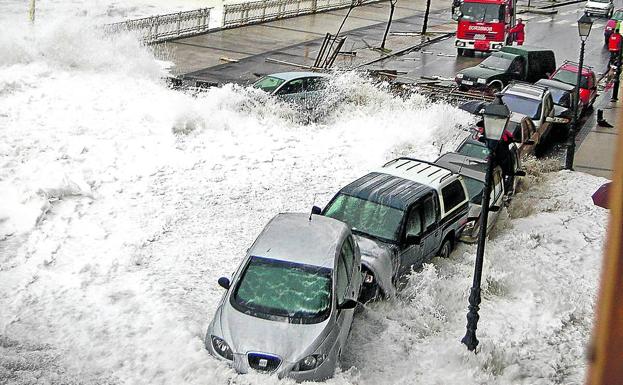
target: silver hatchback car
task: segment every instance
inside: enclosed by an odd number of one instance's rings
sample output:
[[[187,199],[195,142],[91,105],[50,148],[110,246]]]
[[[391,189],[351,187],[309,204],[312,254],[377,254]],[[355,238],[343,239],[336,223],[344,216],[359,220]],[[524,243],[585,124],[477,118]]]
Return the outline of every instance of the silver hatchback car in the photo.
[[[275,216],[265,227],[247,253],[231,280],[221,277],[218,283],[227,290],[220,302],[206,333],[205,346],[212,355],[231,364],[240,374],[252,370],[276,374],[279,378],[289,377],[299,381],[320,380],[332,377],[350,330],[362,280],[360,251],[348,227],[342,222],[324,216],[288,213]]]

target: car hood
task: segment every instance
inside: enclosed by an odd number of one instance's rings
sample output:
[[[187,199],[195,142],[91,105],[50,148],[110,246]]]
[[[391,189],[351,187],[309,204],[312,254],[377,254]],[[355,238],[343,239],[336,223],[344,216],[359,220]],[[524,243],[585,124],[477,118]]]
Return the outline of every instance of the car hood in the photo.
[[[362,264],[371,270],[384,293],[391,298],[395,293],[395,289],[392,283],[393,272],[398,270],[397,250],[397,246],[359,235],[354,235],[360,249]]]
[[[480,78],[488,79],[492,77],[497,76],[503,73],[503,71],[499,71],[479,66],[474,66],[476,67],[471,67],[461,70],[459,73],[463,74],[463,79],[478,80],[476,79]]]
[[[233,308],[227,299],[215,314],[214,333],[225,339],[235,354],[245,354],[249,352],[257,352],[277,355],[284,361],[292,363],[313,352],[326,336],[326,331],[330,318],[319,323],[313,324],[293,324],[285,322],[262,319],[245,314]]]

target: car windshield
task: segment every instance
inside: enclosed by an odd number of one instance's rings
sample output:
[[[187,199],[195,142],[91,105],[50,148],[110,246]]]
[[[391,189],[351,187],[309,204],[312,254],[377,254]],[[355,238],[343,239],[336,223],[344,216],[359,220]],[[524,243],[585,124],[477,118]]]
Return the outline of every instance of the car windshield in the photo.
[[[285,82],[285,80],[278,78],[270,76],[265,76],[253,84],[253,88],[258,88],[269,93],[272,92]]]
[[[603,3],[608,3],[612,0],[591,0],[592,2]]]
[[[483,22],[497,23],[504,18],[504,6],[497,4],[468,3],[463,3],[461,6],[461,12],[462,14],[461,19],[466,21]]]
[[[276,316],[287,317],[291,320],[298,319],[304,323],[318,322],[325,318],[330,311],[332,282],[331,275],[332,270],[328,268],[308,265],[260,257],[252,256],[240,279],[232,297],[232,304],[239,310],[248,314],[262,318],[268,318],[265,316]]]
[[[512,60],[504,57],[500,57],[495,55],[491,55],[486,59],[482,62],[481,62],[479,66],[486,68],[502,71],[506,71],[510,67]]]
[[[465,142],[458,148],[457,152],[463,155],[484,160],[489,156],[489,150],[483,145],[477,144],[475,143]]]
[[[531,99],[522,97],[517,95],[510,94],[502,95],[502,100],[512,112],[516,112],[530,117],[533,119],[539,119],[541,114],[541,105],[540,100]]]
[[[577,83],[577,72],[563,69],[561,69],[554,74],[553,79],[575,86]],[[588,88],[588,84],[586,76],[581,76],[580,88]]]
[[[368,235],[381,240],[393,242],[397,241],[403,217],[404,217],[404,211],[371,201],[343,194],[339,194],[330,204],[325,211],[326,216],[339,220],[346,223],[352,228],[354,232]]]
[[[615,12],[612,18],[612,19],[617,20],[623,20],[623,10],[619,10]]]
[[[549,88],[551,94],[553,99],[554,104],[555,104],[566,107],[570,107],[570,92],[555,88]]]
[[[481,204],[482,198],[482,192],[484,188],[484,182],[479,181],[479,180],[468,177],[464,177],[464,181],[469,195],[470,202],[477,204]]]

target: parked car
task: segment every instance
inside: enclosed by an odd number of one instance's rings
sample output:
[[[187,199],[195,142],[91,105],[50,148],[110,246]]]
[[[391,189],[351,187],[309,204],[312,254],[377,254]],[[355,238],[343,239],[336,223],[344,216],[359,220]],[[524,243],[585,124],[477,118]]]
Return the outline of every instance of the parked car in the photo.
[[[492,54],[475,67],[466,68],[458,72],[455,78],[456,82],[462,90],[476,89],[497,92],[501,90],[512,81],[521,81],[534,82],[542,78],[547,78],[556,68],[555,56],[553,51],[525,46],[505,46],[499,51]]]
[[[220,302],[206,333],[205,346],[212,355],[231,364],[237,372],[246,373],[252,370],[275,374],[280,378],[289,377],[299,381],[312,381],[324,379],[332,376],[350,330],[362,280],[360,251],[351,231],[343,222],[323,216],[291,213],[277,215],[268,223],[249,250],[231,280],[223,277],[217,281],[226,291]]]
[[[486,161],[482,159],[470,157],[465,155],[453,152],[449,152],[439,157],[434,163],[450,170],[462,176],[467,188],[469,200],[469,205],[468,220],[460,235],[460,240],[467,243],[475,243],[478,238],[480,220],[480,216],[482,211],[482,200],[486,171]],[[505,197],[504,182],[501,168],[497,166],[493,169],[492,178],[492,186],[490,198],[490,210],[488,215],[487,232],[489,232],[494,225],[499,215],[499,209],[504,203]]]
[[[580,82],[580,87],[579,94],[583,112],[591,108],[592,107],[597,96],[597,84],[596,75],[592,67],[584,65],[582,69],[582,74]],[[577,77],[579,65],[577,63],[570,61],[566,61],[551,75],[550,79],[556,80],[575,86],[577,83]]]
[[[552,132],[554,124],[568,124],[569,120],[565,118],[555,116],[556,113],[551,92],[545,87],[524,83],[513,83],[506,87],[500,94],[503,103],[508,107],[511,112],[527,116],[532,120],[538,133],[537,147],[534,150],[542,150],[545,142],[549,139]]]
[[[456,153],[467,157],[484,161],[488,160],[491,153],[484,143],[480,141],[474,136],[467,136],[459,145],[455,151]],[[519,146],[515,143],[511,143],[509,146],[509,150],[511,165],[510,171],[512,174],[504,178],[505,188],[505,192],[508,194],[514,194],[518,181],[517,176],[522,176],[526,174],[521,169],[521,160],[519,150]]]
[[[542,79],[534,84],[546,87],[550,90],[554,104],[555,116],[561,118],[561,122],[555,125],[557,129],[556,132],[564,137],[568,134],[571,120],[572,121],[575,108],[577,108],[580,113],[582,110],[579,100],[576,100],[575,93],[575,86],[555,80],[549,79]]]
[[[587,16],[595,16],[595,15],[609,18],[613,15],[614,9],[613,0],[589,0],[585,5],[584,11]]]
[[[326,87],[326,81],[329,75],[320,73],[310,72],[286,72],[268,75],[261,78],[253,84],[253,87],[260,89],[289,102],[293,102],[299,104],[312,106],[320,96],[321,91]]]
[[[618,23],[622,21],[623,21],[623,9],[619,9],[614,12],[614,13],[610,19],[609,19],[604,28],[604,42],[607,46],[608,45],[610,37],[616,28]]]
[[[393,296],[399,277],[428,261],[434,256],[448,257],[467,219],[468,209],[468,196],[463,177],[430,162],[409,158],[398,158],[387,163],[378,171],[367,174],[341,189],[323,210],[322,214],[347,223],[352,230],[361,249],[364,279],[361,300],[366,301],[381,296]]]

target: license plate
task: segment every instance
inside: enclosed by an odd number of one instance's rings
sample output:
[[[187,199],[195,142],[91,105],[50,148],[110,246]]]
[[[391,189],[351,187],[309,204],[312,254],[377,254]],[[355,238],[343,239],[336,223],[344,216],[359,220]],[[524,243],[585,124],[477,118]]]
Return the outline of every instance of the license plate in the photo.
[[[475,36],[474,34],[474,39],[477,40],[484,40],[486,39],[486,35],[482,34],[476,34]]]
[[[462,83],[464,85],[473,85],[474,83],[473,81],[465,80],[463,80]]]

